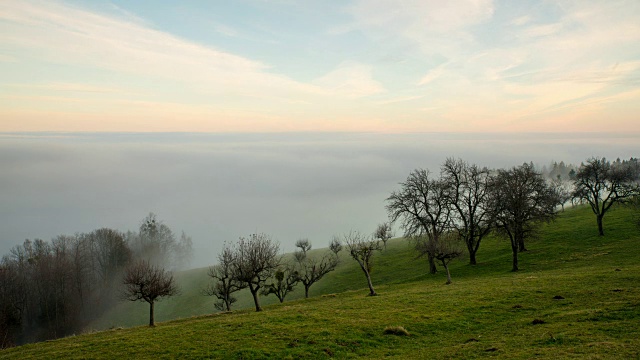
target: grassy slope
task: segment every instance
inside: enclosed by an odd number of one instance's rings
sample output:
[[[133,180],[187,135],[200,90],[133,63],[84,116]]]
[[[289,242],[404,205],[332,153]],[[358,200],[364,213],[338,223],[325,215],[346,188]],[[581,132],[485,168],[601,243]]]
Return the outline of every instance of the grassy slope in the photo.
[[[637,251],[638,232],[631,223],[631,214],[625,209],[616,209],[605,218],[605,238],[596,237],[595,219],[587,208],[564,212],[556,223],[546,226],[539,240],[528,243],[530,251],[520,255],[520,273],[510,273],[510,248],[504,240],[488,239],[480,248],[478,266],[472,267],[461,261],[452,266],[454,285],[444,286],[444,273],[433,276],[425,275],[425,260],[414,260],[407,243],[397,239],[376,260],[373,279],[380,296],[367,298],[366,282],[355,263],[345,258],[342,266],[313,287],[311,299],[290,301],[268,307],[261,313],[244,310],[161,323],[155,328],[142,327],[107,331],[25,346],[3,351],[0,356],[10,358],[104,358],[175,357],[286,358],[331,357],[464,358],[487,357],[514,358],[637,358],[640,353],[640,256]],[[199,295],[188,301],[173,299],[164,303],[166,316],[206,312],[212,301]],[[412,335],[406,337],[383,335],[383,328],[396,325],[404,326]],[[181,275],[195,287],[202,286],[201,269]],[[141,306],[140,317],[146,321],[147,307]],[[542,320],[543,324],[533,325],[532,320]],[[561,295],[564,300],[553,300],[555,295]],[[316,296],[321,293],[334,295]]]

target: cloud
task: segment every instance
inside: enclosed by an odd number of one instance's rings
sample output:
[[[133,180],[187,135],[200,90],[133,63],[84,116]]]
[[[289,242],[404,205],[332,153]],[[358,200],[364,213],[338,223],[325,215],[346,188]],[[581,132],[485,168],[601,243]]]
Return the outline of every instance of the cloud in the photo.
[[[385,91],[384,87],[378,82],[374,80],[372,74],[373,68],[369,65],[351,62],[347,62],[338,66],[337,68],[314,81],[315,84],[324,89],[329,93],[335,95],[350,98],[359,98],[381,93]]]
[[[524,16],[520,16],[514,19],[510,22],[511,25],[520,26],[524,25],[528,23],[532,20],[531,17],[532,16],[526,15]]]
[[[552,24],[549,24],[533,26],[529,27],[525,30],[520,34],[526,38],[533,38],[549,36],[554,35],[558,33],[562,30],[562,24],[556,23]]]
[[[20,2],[0,2],[0,20],[4,22],[4,30],[0,36],[0,44],[28,52],[45,61],[120,72],[135,76],[186,82],[206,90],[208,94],[233,93],[240,95],[265,92],[282,97],[314,93],[317,89],[268,72],[269,67],[262,63],[193,42],[156,30],[146,27],[139,23],[110,17],[54,2]]]
[[[446,63],[442,64],[431,70],[424,76],[423,76],[417,84],[418,85],[425,85],[431,83],[443,74],[445,70]]]
[[[93,93],[120,93],[124,91],[123,88],[100,86],[95,86],[79,83],[48,83],[44,84],[6,84],[3,86],[21,90],[46,90],[56,92],[70,92]]]
[[[563,1],[514,6],[488,0],[430,1],[355,0],[337,15],[333,6],[323,6],[319,19],[327,29],[304,29],[304,41],[288,43],[282,33],[300,30],[296,24],[284,24],[266,37],[281,44],[272,53],[246,49],[242,39],[247,30],[238,22],[217,26],[218,31],[234,38],[214,37],[219,41],[232,41],[242,55],[160,31],[155,25],[118,7],[102,13],[53,1],[0,1],[0,48],[1,76],[7,83],[0,83],[0,130],[181,131],[341,131],[357,129],[388,131],[472,131],[501,130],[522,131],[539,130],[549,125],[544,116],[553,113],[553,120],[572,119],[581,104],[596,112],[588,117],[604,116],[613,111],[637,113],[640,106],[628,100],[629,93],[639,82],[640,9],[634,1]],[[604,125],[589,123],[589,130],[601,129]]]
[[[583,105],[604,117],[608,108],[623,104],[628,107],[626,100],[639,78],[637,45],[640,41],[639,7],[633,1],[579,2],[566,1],[523,9],[522,13],[503,11],[494,17],[497,11],[491,2],[395,2],[396,6],[384,1],[362,1],[352,8],[358,29],[372,38],[388,42],[413,43],[416,50],[410,56],[421,59],[426,70],[414,85],[413,96],[423,96],[427,100],[420,108],[429,113],[430,130],[492,131],[523,131],[549,128],[548,115],[555,123],[553,128],[569,132],[572,128],[608,129],[604,124],[595,122],[580,124],[573,113]],[[627,124],[629,116],[623,116],[615,123]],[[637,125],[626,124],[637,130]],[[492,27],[485,27],[489,20]]]
[[[378,104],[382,105],[393,104],[421,99],[425,96],[405,96],[403,97],[398,97],[378,102]]]
[[[4,6],[0,7],[0,19],[7,21],[8,31],[0,37],[5,44],[40,49],[45,57],[71,63],[76,63],[138,73],[144,73],[171,77],[175,76],[196,75],[189,72],[189,65],[204,65],[204,69],[213,72],[225,70],[232,74],[237,73],[252,73],[267,67],[263,64],[230,54],[183,40],[174,36],[133,23],[105,16],[56,3],[45,2],[37,5],[29,2],[3,2]]]
[[[394,1],[390,0],[358,0],[350,7],[350,11],[354,17],[357,27],[367,29],[384,29],[416,40],[432,34],[441,34],[460,30],[489,19],[495,11],[491,0],[461,0],[457,1],[417,0]]]

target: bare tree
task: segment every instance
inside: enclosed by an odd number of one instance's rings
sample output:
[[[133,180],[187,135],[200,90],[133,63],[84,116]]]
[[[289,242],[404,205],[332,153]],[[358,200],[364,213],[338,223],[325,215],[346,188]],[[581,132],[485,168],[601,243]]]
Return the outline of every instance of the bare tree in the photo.
[[[295,246],[300,249],[298,250],[300,251],[306,255],[306,254],[310,249],[311,251],[312,246],[309,240],[310,239],[305,238],[304,239],[300,239],[296,241]]]
[[[164,297],[169,297],[178,294],[179,291],[176,285],[172,274],[157,266],[151,265],[148,261],[140,260],[127,267],[125,272],[123,283],[125,287],[123,293],[123,299],[131,301],[144,301],[150,304],[150,311],[149,326],[155,326],[154,315],[154,303]]]
[[[191,259],[193,251],[191,238],[183,233],[179,241],[176,240],[176,237],[171,228],[158,219],[155,213],[151,213],[142,221],[138,234],[132,234],[129,245],[133,251],[136,258],[144,259],[154,264],[165,266],[174,270],[187,265]]]
[[[619,162],[612,164],[604,158],[594,158],[587,159],[587,164],[581,164],[574,181],[574,187],[573,198],[578,200],[587,202],[596,216],[599,235],[604,237],[603,223],[603,219],[606,213],[614,204],[627,202],[631,198],[640,194],[640,189],[637,182],[638,178],[637,164],[637,160],[632,158],[629,163],[623,163]]]
[[[91,257],[95,273],[104,286],[122,273],[119,272],[129,263],[131,257],[131,253],[124,239],[124,234],[116,230],[106,228],[102,228],[89,233],[84,236],[90,247]]]
[[[337,257],[339,253],[342,249],[342,243],[339,237],[340,236],[334,235],[330,243],[329,248]]]
[[[240,238],[234,250],[235,254],[235,260],[233,264],[233,272],[236,280],[247,285],[253,297],[256,311],[262,311],[259,300],[259,290],[264,284],[266,280],[272,276],[280,264],[280,257],[278,256],[279,244],[275,242],[268,235],[262,234],[253,234],[246,238]]]
[[[287,294],[294,290],[295,286],[299,281],[298,275],[295,269],[289,266],[284,266],[277,269],[273,277],[273,282],[266,284],[261,293],[266,296],[273,294],[279,299],[280,303],[283,302]]]
[[[430,179],[428,170],[418,169],[411,172],[406,181],[401,184],[401,191],[394,191],[388,199],[386,207],[391,221],[401,220],[401,225],[405,232],[405,237],[427,235],[430,241],[438,242],[439,236],[445,232],[450,226],[449,190],[444,181]],[[428,251],[429,267],[429,272],[434,275],[437,271],[434,254]]]
[[[246,287],[246,284],[237,280],[234,273],[234,268],[235,254],[232,248],[225,244],[223,250],[218,256],[218,264],[214,266],[209,267],[207,275],[213,279],[213,283],[208,285],[203,291],[204,295],[214,296],[219,300],[214,303],[215,308],[221,311],[231,311],[231,305],[238,300],[232,294]]]
[[[23,296],[24,290],[24,284],[21,283],[19,271],[16,263],[12,261],[8,256],[5,256],[0,263],[0,350],[17,345],[20,332],[24,319],[23,315],[24,303],[25,300]]]
[[[0,287],[0,337],[6,340],[0,340],[3,344],[20,344],[57,338],[81,331],[84,326],[114,304],[116,288],[120,286],[123,279],[124,269],[134,256],[128,245],[140,237],[131,233],[126,235],[116,230],[103,228],[84,234],[77,234],[72,236],[62,235],[56,236],[49,242],[38,239],[33,241],[29,240],[11,250],[11,254],[3,258],[0,268],[3,272]],[[150,225],[144,229],[151,238],[159,228],[153,217],[149,217]],[[185,235],[181,241],[188,249],[190,241]],[[2,331],[7,323],[11,333]],[[176,247],[166,248],[171,251],[176,251]]]
[[[385,249],[386,249],[387,245],[387,241],[393,237],[393,235],[390,223],[386,222],[379,224],[373,234],[373,237],[382,241]]]
[[[571,189],[571,182],[566,181],[562,179],[559,174],[555,179],[551,180],[550,185],[554,190],[557,197],[556,203],[560,205],[563,212],[564,212],[564,206],[567,202],[571,201],[573,197],[573,193]]]
[[[72,286],[68,286],[74,281],[70,278],[72,268],[67,266],[69,258],[65,253],[66,241],[58,243],[58,251],[54,251],[53,246],[43,240],[37,239],[33,241],[25,240],[23,244],[11,249],[10,255],[3,257],[0,267],[2,278],[0,282],[0,306],[0,332],[4,333],[0,341],[5,347],[22,343],[50,339],[66,335],[71,330],[70,325],[76,317],[73,311],[76,304]]]
[[[411,238],[420,257],[425,254],[433,254],[434,258],[440,262],[446,271],[447,278],[446,285],[451,284],[452,282],[449,266],[449,263],[454,259],[460,257],[463,253],[461,245],[460,238],[458,233],[447,232],[439,235],[437,242],[425,235],[417,236]]]
[[[186,235],[183,230],[181,233],[180,239],[174,247],[174,261],[176,269],[186,269],[192,261],[193,257],[193,242],[191,237]]]
[[[302,244],[296,243],[296,246],[300,249],[294,253],[294,258],[296,261],[296,268],[295,272],[298,280],[302,283],[305,289],[305,298],[309,298],[309,290],[312,285],[317,282],[328,273],[334,270],[338,264],[338,257],[336,254],[326,253],[322,257],[312,256],[306,252],[311,248],[311,244],[308,241]]]
[[[481,168],[474,164],[470,165],[460,159],[456,160],[449,157],[441,167],[442,177],[449,189],[450,205],[453,209],[451,223],[465,244],[469,254],[469,264],[477,265],[476,254],[483,238],[490,233],[493,222],[493,210],[490,206],[489,196],[490,172],[487,168]]]
[[[375,239],[369,239],[364,235],[359,232],[351,231],[344,235],[345,243],[350,255],[360,266],[366,277],[370,292],[369,295],[373,296],[377,295],[374,289],[371,278],[372,263],[373,257],[376,251],[383,251],[379,240]]]
[[[518,271],[518,252],[526,251],[525,244],[525,239],[530,238],[540,223],[555,219],[556,195],[554,191],[540,174],[536,172],[532,164],[526,164],[507,170],[501,169],[493,179],[492,190],[492,205],[496,211],[496,223],[502,233],[506,234],[510,240],[512,249],[513,259],[512,271]]]

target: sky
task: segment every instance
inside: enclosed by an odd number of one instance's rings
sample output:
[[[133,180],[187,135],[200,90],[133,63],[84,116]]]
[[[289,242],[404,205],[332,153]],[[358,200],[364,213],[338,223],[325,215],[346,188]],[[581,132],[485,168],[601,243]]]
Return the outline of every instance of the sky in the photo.
[[[387,218],[383,201],[414,168],[426,168],[436,173],[446,157],[458,157],[481,166],[508,167],[531,161],[541,166],[557,160],[577,164],[592,156],[629,158],[640,156],[640,11],[639,1],[344,0],[336,1],[251,0],[223,1],[62,1],[0,0],[0,255],[26,239],[45,238],[108,227],[124,231],[137,229],[145,216],[152,211],[178,234],[183,230],[193,238],[196,254],[194,266],[210,265],[223,244],[259,231],[270,234],[289,252],[298,238],[309,238],[315,247],[325,247],[333,236],[355,230],[368,233]]]
[[[57,1],[5,0],[0,2],[0,131],[127,132],[331,132],[360,131],[390,133],[417,132],[595,132],[617,129],[640,132],[640,1],[520,1],[465,0],[449,1],[407,0],[293,1],[289,0],[187,1]]]

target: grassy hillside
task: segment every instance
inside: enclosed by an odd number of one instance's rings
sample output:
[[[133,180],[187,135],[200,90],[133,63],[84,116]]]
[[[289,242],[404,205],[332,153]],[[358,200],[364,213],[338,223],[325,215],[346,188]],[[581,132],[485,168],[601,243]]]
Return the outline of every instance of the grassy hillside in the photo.
[[[477,266],[471,267],[461,260],[452,266],[454,285],[444,286],[445,276],[442,272],[434,276],[426,274],[426,260],[415,258],[407,243],[400,239],[391,242],[388,249],[377,257],[373,277],[379,297],[367,297],[366,281],[354,261],[345,258],[341,266],[312,288],[311,297],[268,306],[260,313],[247,310],[189,318],[163,323],[154,328],[142,327],[112,330],[15,348],[0,352],[2,358],[153,358],[157,357],[294,358],[356,357],[437,358],[468,358],[487,357],[512,358],[637,358],[640,354],[640,256],[637,248],[640,234],[631,221],[631,214],[627,209],[617,208],[605,217],[605,237],[598,237],[594,218],[589,209],[581,208],[564,212],[555,223],[545,226],[538,239],[529,243],[529,251],[520,255],[520,273],[509,273],[511,257],[509,244],[503,240],[490,238],[480,247]],[[199,295],[199,290],[207,280],[202,269],[180,274],[184,294],[160,304],[158,319],[210,312],[212,300]],[[383,330],[389,326],[404,326],[410,336],[386,335]],[[140,309],[123,309],[129,317],[133,310],[145,324],[148,308],[141,304]],[[245,307],[252,304],[243,299]]]

